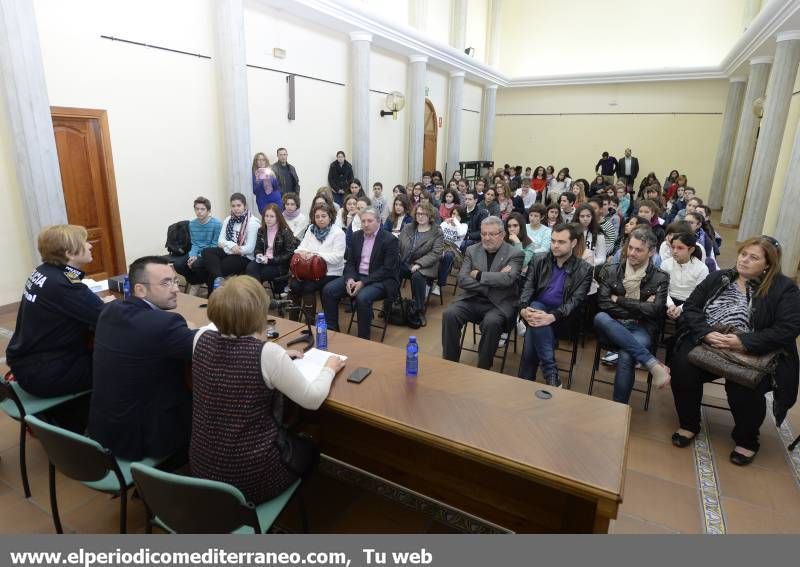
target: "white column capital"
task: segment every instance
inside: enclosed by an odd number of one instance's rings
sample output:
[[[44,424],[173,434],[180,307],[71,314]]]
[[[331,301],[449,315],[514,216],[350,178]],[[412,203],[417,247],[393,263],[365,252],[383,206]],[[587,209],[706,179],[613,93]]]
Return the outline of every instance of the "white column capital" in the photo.
[[[426,63],[428,62],[428,58],[427,56],[415,54],[416,55],[410,55],[409,58],[409,62],[412,63],[420,63],[418,62]]]
[[[759,56],[753,57],[750,61],[750,65],[767,64],[772,64],[774,59],[773,56]]]
[[[734,83],[741,82],[745,82],[747,81],[747,77],[739,76],[733,76],[735,77],[730,77],[729,82]]]
[[[453,71],[450,73],[450,77],[452,78],[463,77],[461,78],[465,77],[465,72],[463,71]]]
[[[373,36],[371,33],[360,31],[355,31],[353,32],[349,32],[349,36],[351,41],[361,41],[372,42]]]
[[[800,30],[785,30],[787,31],[782,31],[777,34],[776,38],[776,42],[788,41],[793,40],[800,40]]]

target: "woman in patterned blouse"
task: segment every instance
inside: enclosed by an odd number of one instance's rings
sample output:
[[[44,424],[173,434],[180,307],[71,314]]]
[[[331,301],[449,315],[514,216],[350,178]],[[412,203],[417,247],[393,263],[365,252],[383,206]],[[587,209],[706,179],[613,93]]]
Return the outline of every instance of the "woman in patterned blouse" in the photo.
[[[774,391],[773,413],[777,424],[781,423],[796,400],[798,384],[798,353],[795,340],[800,332],[800,292],[796,284],[781,272],[781,251],[779,243],[771,236],[750,238],[739,247],[735,269],[720,270],[710,275],[696,287],[684,304],[675,347],[670,362],[672,380],[671,384],[680,426],[672,437],[673,445],[686,447],[700,430],[701,405],[703,384],[718,377],[695,366],[688,361],[688,352],[702,341],[713,348],[763,355],[778,350],[784,351],[774,375],[766,377],[755,390],[727,380],[725,388],[735,425],[731,434],[736,446],[729,456],[735,465],[748,465],[759,450],[759,428],[766,415],[765,392]]]

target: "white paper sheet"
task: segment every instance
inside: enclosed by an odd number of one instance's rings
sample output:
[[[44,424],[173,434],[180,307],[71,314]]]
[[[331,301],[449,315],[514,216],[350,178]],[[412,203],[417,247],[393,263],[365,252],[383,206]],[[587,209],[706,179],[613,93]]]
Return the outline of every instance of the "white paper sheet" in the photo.
[[[316,348],[313,348],[304,353],[304,357],[293,361],[295,365],[303,374],[306,378],[311,380],[315,379],[331,355],[335,355],[346,361],[348,357],[327,351],[320,350]]]

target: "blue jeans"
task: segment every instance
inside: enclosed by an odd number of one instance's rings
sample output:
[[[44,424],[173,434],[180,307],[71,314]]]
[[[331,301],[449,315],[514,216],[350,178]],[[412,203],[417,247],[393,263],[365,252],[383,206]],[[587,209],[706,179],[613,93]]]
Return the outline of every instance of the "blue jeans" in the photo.
[[[599,312],[594,319],[594,326],[599,335],[597,339],[604,343],[617,347],[619,357],[617,363],[613,394],[613,400],[622,403],[628,403],[634,384],[635,361],[646,367],[656,359],[649,349],[651,342],[651,335],[645,328],[634,323],[621,323],[604,312]]]
[[[372,309],[372,303],[386,297],[386,289],[383,282],[368,284],[359,290],[353,299],[358,319],[358,337],[370,340],[370,328],[373,314]],[[345,287],[345,277],[340,277],[328,283],[323,289],[321,295],[327,324],[329,329],[339,331],[339,302],[341,298],[347,295]],[[358,282],[368,277],[360,275],[355,278]]]
[[[445,251],[440,260],[438,274],[438,283],[441,288],[447,285],[448,276],[455,260],[455,254],[451,251]]]
[[[557,342],[556,336],[552,325],[540,327],[528,327],[525,333],[524,344],[518,373],[518,377],[535,381],[539,364],[541,364],[544,377],[553,376],[557,371],[554,352]],[[534,301],[529,306],[535,309],[547,311],[546,307],[538,301]]]

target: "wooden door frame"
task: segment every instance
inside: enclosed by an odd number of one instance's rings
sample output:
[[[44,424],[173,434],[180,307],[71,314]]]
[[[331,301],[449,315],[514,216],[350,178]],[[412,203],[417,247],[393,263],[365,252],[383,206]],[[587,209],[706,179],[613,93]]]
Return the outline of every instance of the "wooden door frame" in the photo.
[[[429,107],[434,119],[434,138],[433,142],[434,148],[434,154],[435,154],[433,167],[432,170],[437,169],[436,164],[438,157],[438,114],[435,109],[435,107],[431,100],[426,96],[424,100],[425,104],[425,112]],[[424,162],[425,151],[424,136],[424,128],[423,130],[423,164]]]
[[[111,139],[106,110],[81,108],[50,106],[51,118],[92,118],[97,119],[100,126],[101,139],[98,149],[101,155],[101,161],[105,178],[108,201],[110,227],[114,243],[113,250],[113,266],[115,274],[127,273],[127,265],[122,234],[121,223],[111,145]]]

